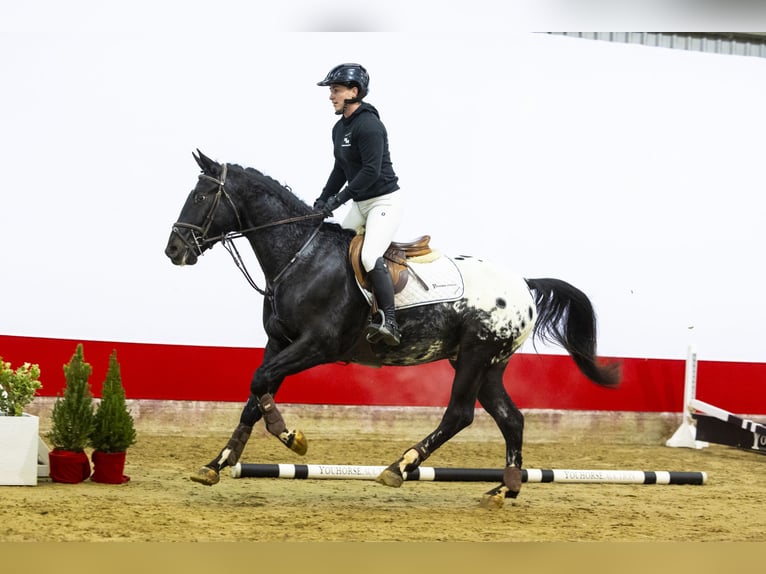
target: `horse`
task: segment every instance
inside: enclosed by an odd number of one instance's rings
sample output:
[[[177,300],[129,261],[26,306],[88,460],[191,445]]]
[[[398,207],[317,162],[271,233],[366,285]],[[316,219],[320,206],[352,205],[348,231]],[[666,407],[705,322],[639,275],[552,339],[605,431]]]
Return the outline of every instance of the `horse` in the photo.
[[[504,499],[518,497],[522,482],[522,449],[524,418],[504,387],[503,375],[510,358],[529,337],[562,346],[586,378],[603,387],[617,387],[621,377],[619,363],[602,361],[596,354],[597,322],[592,302],[581,290],[558,278],[523,278],[497,265],[468,255],[450,258],[465,283],[459,298],[396,310],[403,337],[398,347],[369,342],[364,335],[371,316],[371,302],[360,287],[349,261],[349,244],[357,232],[328,221],[281,183],[253,168],[216,162],[197,150],[192,154],[201,171],[171,232],[164,252],[174,265],[192,265],[217,242],[224,245],[253,286],[264,296],[262,321],[267,337],[262,363],[253,372],[248,399],[230,439],[214,459],[191,476],[194,481],[211,486],[219,482],[221,469],[237,464],[256,422],[264,418],[266,429],[292,451],[302,455],[307,451],[307,440],[301,430],[289,430],[273,398],[286,377],[322,364],[339,362],[381,366],[409,366],[446,359],[455,370],[448,404],[436,429],[406,451],[377,477],[377,483],[400,488],[405,478],[443,444],[472,423],[477,401],[496,422],[506,444],[506,457],[502,483],[482,495],[481,505],[490,508],[502,507]],[[232,240],[245,237],[254,251],[265,281],[263,290],[251,279]]]

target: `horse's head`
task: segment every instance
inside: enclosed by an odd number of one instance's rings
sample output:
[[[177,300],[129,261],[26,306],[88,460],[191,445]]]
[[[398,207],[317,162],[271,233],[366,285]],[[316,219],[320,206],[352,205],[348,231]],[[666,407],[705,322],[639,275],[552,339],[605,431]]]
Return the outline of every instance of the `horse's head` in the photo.
[[[226,188],[228,166],[220,164],[209,158],[198,150],[194,157],[202,170],[195,188],[191,191],[171,232],[165,252],[175,265],[195,264],[199,256],[228,233],[241,230],[242,225],[237,207]]]

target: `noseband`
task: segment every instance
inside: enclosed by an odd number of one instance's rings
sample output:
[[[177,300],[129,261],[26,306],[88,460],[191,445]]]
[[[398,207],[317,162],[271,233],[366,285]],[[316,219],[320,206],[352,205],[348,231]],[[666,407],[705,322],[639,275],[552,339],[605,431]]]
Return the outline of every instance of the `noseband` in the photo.
[[[226,234],[212,238],[208,237],[209,230],[214,220],[217,210],[221,202],[222,197],[225,197],[229,205],[233,210],[237,220],[240,231],[242,227],[241,219],[238,211],[231,197],[225,189],[225,184],[227,173],[227,164],[223,164],[220,179],[211,176],[206,174],[200,174],[198,179],[211,181],[216,184],[218,187],[211,206],[201,226],[183,222],[177,222],[173,224],[172,230],[184,243],[189,248],[198,256],[202,255],[204,246],[224,239]],[[187,238],[186,234],[181,233],[181,230],[188,230],[191,239]]]
[[[283,224],[297,222],[317,218],[324,218],[324,214],[320,212],[288,218],[245,229],[242,229],[242,221],[236,205],[225,188],[228,166],[223,163],[220,179],[206,174],[200,174],[198,178],[214,182],[218,187],[211,206],[201,226],[178,221],[173,224],[172,230],[188,248],[192,250],[198,257],[202,255],[205,247],[220,241],[233,258],[235,263],[253,288],[264,296],[267,292],[257,286],[247,270],[241,257],[232,240],[242,237],[248,233]],[[225,198],[235,215],[238,225],[238,231],[228,232],[212,237],[207,236],[211,227],[222,198]],[[279,280],[287,269],[308,246],[317,234],[321,226],[318,226],[305,243],[278,274],[272,282],[272,286]],[[181,230],[189,230],[190,239],[186,237]]]

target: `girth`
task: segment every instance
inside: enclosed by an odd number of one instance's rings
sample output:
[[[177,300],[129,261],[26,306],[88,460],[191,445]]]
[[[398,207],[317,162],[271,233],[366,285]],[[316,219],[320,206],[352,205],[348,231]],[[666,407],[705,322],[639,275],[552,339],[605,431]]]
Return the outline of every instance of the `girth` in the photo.
[[[407,283],[410,269],[406,260],[416,257],[421,257],[431,254],[432,250],[429,245],[430,235],[425,235],[408,242],[392,242],[383,255],[388,271],[392,278],[394,286],[394,292],[398,293],[403,290]],[[367,280],[367,274],[361,262],[361,253],[365,234],[358,234],[352,239],[349,249],[349,259],[358,282],[363,288],[371,290]]]

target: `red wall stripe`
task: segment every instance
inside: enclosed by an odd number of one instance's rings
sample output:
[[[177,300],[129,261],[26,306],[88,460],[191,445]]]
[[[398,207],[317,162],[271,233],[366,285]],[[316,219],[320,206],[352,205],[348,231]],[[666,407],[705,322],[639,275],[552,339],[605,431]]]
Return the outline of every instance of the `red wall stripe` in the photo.
[[[263,348],[193,346],[11,336],[0,335],[0,356],[14,368],[25,362],[38,363],[41,369],[42,396],[57,396],[64,387],[63,365],[71,359],[79,343],[83,344],[85,360],[94,368],[89,382],[95,395],[99,396],[111,352],[116,349],[126,395],[131,399],[145,399],[243,402],[248,398],[251,375],[263,359]],[[622,358],[623,382],[619,389],[603,389],[584,378],[566,355],[518,354],[510,360],[504,383],[519,408],[659,412],[681,412],[685,364],[684,360]],[[288,378],[278,393],[282,403],[397,406],[445,406],[449,398],[453,370],[446,361],[421,366],[372,368],[356,365],[324,365]],[[766,414],[766,364],[698,361],[697,398],[735,413]]]

